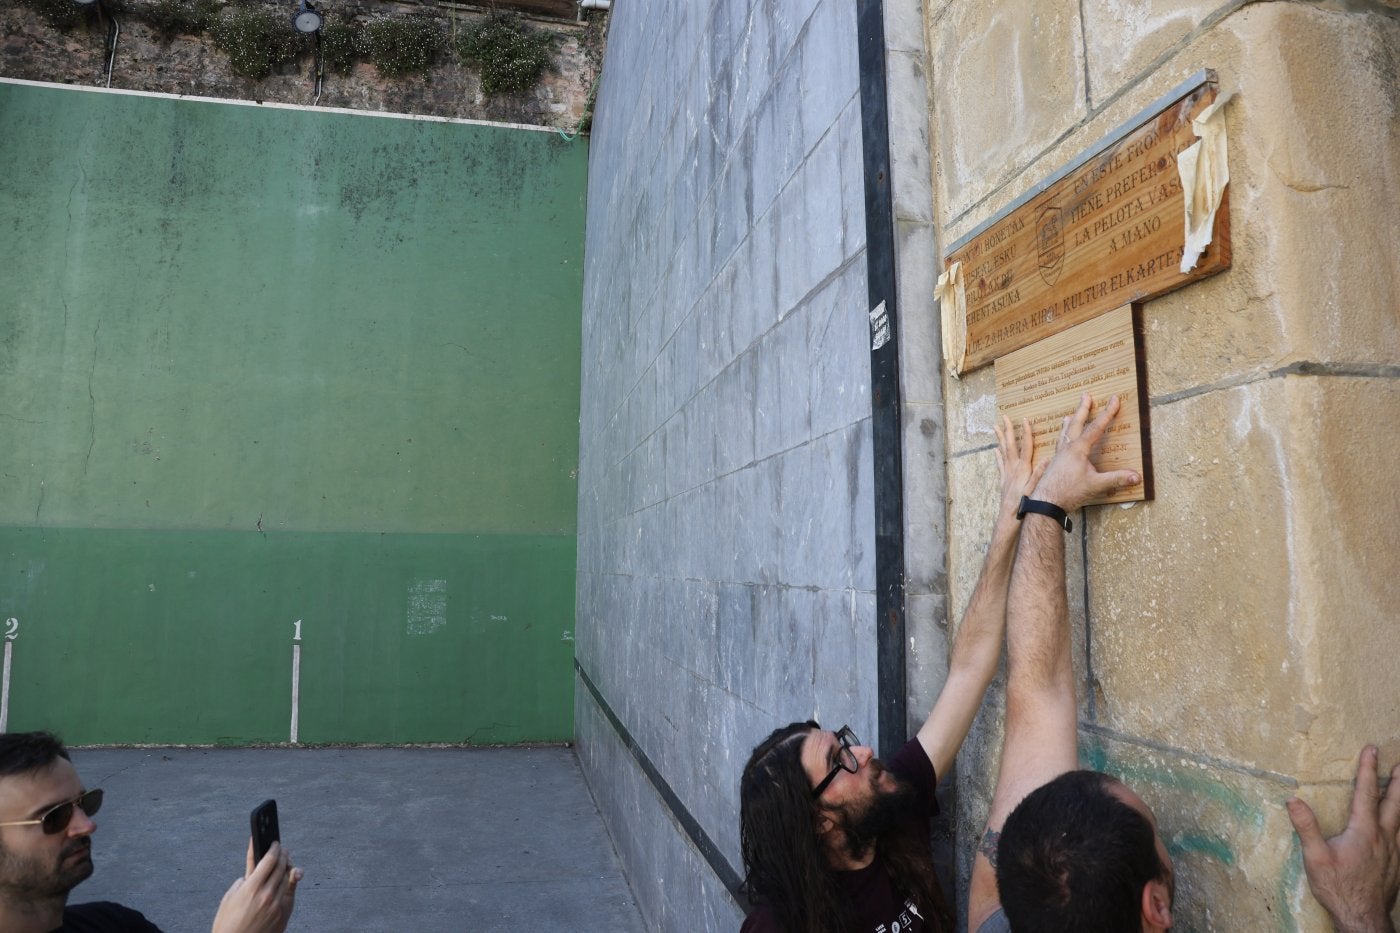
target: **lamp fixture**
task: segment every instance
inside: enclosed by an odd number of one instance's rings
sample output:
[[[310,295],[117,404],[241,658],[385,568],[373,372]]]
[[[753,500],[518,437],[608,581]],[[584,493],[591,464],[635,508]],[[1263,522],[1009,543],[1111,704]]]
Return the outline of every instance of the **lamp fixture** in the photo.
[[[323,16],[309,0],[301,0],[293,17],[293,24],[298,31],[305,34],[314,34],[319,32],[323,24]]]

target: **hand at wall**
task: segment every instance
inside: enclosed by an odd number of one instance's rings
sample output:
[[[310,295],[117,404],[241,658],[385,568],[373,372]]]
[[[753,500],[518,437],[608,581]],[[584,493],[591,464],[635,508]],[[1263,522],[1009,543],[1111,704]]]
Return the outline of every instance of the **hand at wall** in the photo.
[[[1340,834],[1325,841],[1310,805],[1295,797],[1287,802],[1288,814],[1301,841],[1304,866],[1312,893],[1332,917],[1339,933],[1395,933],[1389,916],[1400,891],[1400,765],[1395,766],[1384,798],[1379,793],[1377,771],[1377,748],[1368,745],[1360,755],[1347,828]]]
[[[1117,396],[1111,397],[1100,413],[1092,422],[1087,422],[1092,400],[1088,394],[1084,394],[1075,413],[1065,419],[1055,454],[1036,487],[1034,498],[1050,502],[1069,512],[1075,511],[1088,501],[1119,488],[1136,484],[1141,479],[1137,473],[1129,470],[1099,472],[1089,459],[1092,449],[1101,440],[1119,409],[1120,404]]]
[[[1048,459],[1034,465],[1034,439],[1029,419],[1023,419],[1019,444],[1015,430],[1009,418],[1002,416],[1002,424],[994,424],[998,444],[995,455],[1001,483],[1001,494],[997,521],[1014,520],[1021,497],[1032,493],[1049,463]]]

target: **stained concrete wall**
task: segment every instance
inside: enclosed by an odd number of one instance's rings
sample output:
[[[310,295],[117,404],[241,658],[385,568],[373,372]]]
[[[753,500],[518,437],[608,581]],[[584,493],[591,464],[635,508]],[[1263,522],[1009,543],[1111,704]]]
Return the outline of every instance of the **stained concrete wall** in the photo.
[[[1378,742],[1386,765],[1400,759],[1400,671],[1392,646],[1400,583],[1393,571],[1400,535],[1386,508],[1394,488],[1389,452],[1400,438],[1400,250],[1393,231],[1400,200],[1400,20],[1394,3],[1033,2],[929,4],[935,222],[941,247],[951,243],[1200,68],[1216,69],[1224,92],[1238,92],[1227,110],[1234,268],[1144,306],[1156,501],[1129,508],[1090,509],[1076,529],[1068,581],[1081,687],[1081,745],[1084,762],[1127,777],[1155,809],[1178,868],[1177,915],[1184,929],[1323,930],[1328,924],[1309,896],[1283,801],[1295,792],[1313,801],[1329,830],[1342,826],[1356,755],[1364,741]],[[985,540],[992,457],[993,378],[990,366],[959,381],[945,380],[949,457],[951,609],[965,607]],[[959,761],[965,778],[958,823],[964,839],[974,838],[986,811],[1000,742],[999,696]],[[964,844],[960,871],[967,873],[972,851]]]
[[[777,725],[811,716],[873,736],[876,718],[873,477],[863,169],[855,8],[848,0],[720,0],[692,3],[631,0],[614,11],[594,126],[586,239],[580,458],[576,727],[580,758],[652,930],[736,929],[742,914],[714,866],[739,867],[737,779],[750,748]],[[702,834],[714,844],[709,860],[693,840]]]
[[[0,685],[10,728],[56,728],[74,743],[267,743],[290,739],[295,675],[299,742],[554,742],[571,738],[577,374],[586,144],[537,130],[0,82],[0,413],[4,442],[0,447],[0,618],[17,620]]]

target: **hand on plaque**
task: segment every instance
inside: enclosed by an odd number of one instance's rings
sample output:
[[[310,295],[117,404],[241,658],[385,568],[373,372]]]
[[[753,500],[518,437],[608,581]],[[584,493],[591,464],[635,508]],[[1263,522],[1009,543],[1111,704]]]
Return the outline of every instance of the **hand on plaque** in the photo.
[[[1033,498],[1051,502],[1070,512],[1077,510],[1087,501],[1141,481],[1139,473],[1129,470],[1099,472],[1090,459],[1091,450],[1102,438],[1119,410],[1120,402],[1116,395],[1111,397],[1098,416],[1091,423],[1088,418],[1092,401],[1087,393],[1082,395],[1077,411],[1065,418],[1055,454],[1037,485]]]
[[[1010,419],[1003,415],[1001,424],[994,424],[998,444],[995,455],[1001,483],[1001,492],[997,520],[1001,521],[1015,518],[1022,495],[1031,495],[1049,463],[1048,458],[1034,464],[1034,437],[1029,419],[1023,419],[1019,439]]]

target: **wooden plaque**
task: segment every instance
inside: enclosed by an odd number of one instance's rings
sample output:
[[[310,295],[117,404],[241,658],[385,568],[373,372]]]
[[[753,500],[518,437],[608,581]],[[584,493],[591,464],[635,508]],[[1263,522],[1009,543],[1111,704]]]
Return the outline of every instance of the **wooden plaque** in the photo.
[[[1030,418],[1035,442],[1035,462],[1047,460],[1053,455],[1064,417],[1076,411],[1082,393],[1087,392],[1093,397],[1093,414],[1115,394],[1120,397],[1120,411],[1091,459],[1100,470],[1134,469],[1144,481],[1086,505],[1152,499],[1152,480],[1144,372],[1132,306],[1124,306],[1002,357],[995,362],[997,417],[1008,416],[1019,432],[1022,418]]]
[[[966,348],[958,373],[974,369],[1022,347],[1124,304],[1143,301],[1230,267],[1228,193],[1216,215],[1211,243],[1188,274],[1180,272],[1185,234],[1183,194],[1176,155],[1197,142],[1191,120],[1216,99],[1216,85],[1208,80],[1189,91],[1155,116],[1053,182],[951,252],[945,263],[961,262],[966,302]]]

